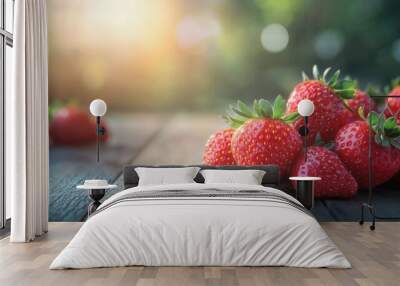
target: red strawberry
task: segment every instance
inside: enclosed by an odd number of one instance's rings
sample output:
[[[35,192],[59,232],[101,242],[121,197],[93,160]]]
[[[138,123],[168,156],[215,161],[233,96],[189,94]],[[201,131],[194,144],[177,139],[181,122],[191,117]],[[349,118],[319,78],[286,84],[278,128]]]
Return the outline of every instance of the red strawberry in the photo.
[[[376,110],[376,105],[372,98],[369,97],[368,93],[357,89],[355,92],[355,94],[354,98],[347,101],[347,104],[350,109],[345,111],[346,115],[346,122],[344,123],[349,123],[358,120],[362,119],[358,112],[361,107],[366,117],[368,115],[370,111]]]
[[[295,112],[300,101],[304,99],[310,99],[314,104],[315,108],[315,112],[310,116],[309,121],[310,138],[314,138],[317,133],[321,133],[321,136],[324,141],[329,141],[333,140],[337,132],[344,123],[345,109],[344,99],[352,99],[354,95],[354,88],[355,82],[352,80],[339,80],[340,71],[338,71],[333,75],[331,79],[327,80],[326,77],[330,70],[330,69],[325,70],[325,71],[321,77],[316,66],[313,69],[314,80],[309,80],[307,76],[303,72],[303,82],[297,84],[291,94],[287,103],[287,113]],[[302,120],[298,120],[294,125],[297,129],[303,125]]]
[[[372,186],[379,185],[389,180],[400,168],[400,127],[396,124],[396,120],[392,117],[385,119],[383,114],[379,115],[375,112],[370,112],[368,119],[371,122],[374,138],[371,138],[372,142],[372,156],[371,160],[372,164]],[[360,188],[367,188],[369,185],[368,169],[369,169],[368,151],[369,142],[369,126],[367,122],[359,120],[348,124],[340,129],[336,137],[336,151],[346,167],[352,174],[359,184]]]
[[[397,124],[400,124],[400,77],[397,78],[393,80],[392,80],[391,84],[387,91],[389,96],[393,96],[395,97],[386,98],[385,102],[386,102],[385,114],[387,117],[396,115],[397,114],[396,118],[397,120]],[[400,182],[400,173],[399,171],[393,178],[395,182]]]
[[[315,196],[318,198],[349,198],[355,195],[358,189],[357,182],[343,164],[337,154],[324,147],[314,146],[307,149],[307,161],[305,162],[304,154],[303,153],[298,157],[291,170],[291,176],[314,176],[321,177],[321,181],[315,181]]]
[[[222,130],[216,132],[210,136],[206,144],[205,149],[203,155],[203,160],[204,164],[215,166],[230,165],[234,165],[235,163],[232,155],[231,148],[231,142],[232,136],[235,130],[231,128],[226,129]]]
[[[388,94],[389,96],[393,96],[395,97],[387,98],[386,101],[387,107],[385,110],[385,115],[389,117],[395,115],[397,112],[397,120],[399,124],[400,122],[400,78],[396,78],[398,79],[393,80],[391,84],[391,89]]]
[[[54,112],[49,128],[50,136],[53,144],[58,145],[75,145],[75,146],[96,143],[96,126],[95,119],[91,117],[85,112],[76,107],[71,106],[62,108]],[[109,132],[103,120],[101,124],[106,130],[106,134],[102,138],[104,142],[109,138]]]
[[[262,99],[254,102],[253,109],[249,108],[243,103],[238,101],[237,107],[232,107],[226,117],[232,126],[237,129],[232,138],[232,154],[237,164],[242,165],[252,165],[275,164],[280,166],[282,177],[286,172],[302,147],[302,141],[298,132],[288,124],[294,121],[298,116],[297,112],[288,115],[284,117],[284,111],[285,103],[280,95],[275,100],[273,105],[266,100]]]

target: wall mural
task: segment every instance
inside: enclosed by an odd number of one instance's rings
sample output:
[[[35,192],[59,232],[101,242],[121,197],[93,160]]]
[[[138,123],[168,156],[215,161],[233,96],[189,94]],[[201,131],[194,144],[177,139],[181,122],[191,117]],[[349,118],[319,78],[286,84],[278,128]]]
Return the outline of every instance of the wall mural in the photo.
[[[394,80],[400,73],[400,39],[396,32],[400,27],[397,14],[400,4],[395,1],[319,1],[313,0],[291,1],[254,1],[120,0],[116,1],[98,0],[77,1],[48,0],[49,32],[50,203],[49,212],[50,221],[80,221],[86,218],[89,199],[85,191],[75,188],[86,179],[104,179],[120,187],[106,192],[106,198],[123,188],[121,173],[123,166],[131,164],[181,164],[242,165],[276,164],[280,166],[282,182],[289,192],[295,187],[288,178],[292,176],[314,176],[323,178],[315,184],[316,200],[313,212],[322,221],[357,221],[360,215],[360,204],[368,199],[368,188],[371,183],[378,214],[382,216],[399,216],[400,140],[400,80]],[[89,103],[98,97],[107,102],[107,113],[102,117],[101,125],[106,131],[100,142],[100,162],[96,162],[96,119],[89,113]],[[315,107],[306,120],[299,112],[299,103],[306,99]],[[370,127],[372,135],[372,174],[369,178],[369,137]]]

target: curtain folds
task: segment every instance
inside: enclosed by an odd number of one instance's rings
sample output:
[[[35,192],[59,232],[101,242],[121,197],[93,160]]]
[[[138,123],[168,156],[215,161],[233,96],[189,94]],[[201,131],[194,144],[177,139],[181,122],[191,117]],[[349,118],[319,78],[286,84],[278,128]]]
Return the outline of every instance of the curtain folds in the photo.
[[[6,163],[10,168],[7,186],[11,188],[11,199],[12,203],[11,218],[11,233],[10,242],[28,242],[47,231],[48,225],[48,103],[48,69],[46,0],[17,0],[15,4],[14,41],[14,56],[15,62],[13,76],[13,95],[9,105],[10,107],[6,114],[7,150]]]

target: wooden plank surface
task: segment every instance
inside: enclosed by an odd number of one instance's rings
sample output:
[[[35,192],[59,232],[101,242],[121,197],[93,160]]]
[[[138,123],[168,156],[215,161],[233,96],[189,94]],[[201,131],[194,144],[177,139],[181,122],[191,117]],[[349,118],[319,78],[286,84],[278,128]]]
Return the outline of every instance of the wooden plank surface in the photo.
[[[124,166],[134,162],[146,164],[179,164],[200,163],[204,144],[211,133],[224,126],[224,121],[217,115],[176,114],[172,115],[152,114],[140,114],[126,115],[122,114],[107,117],[113,140],[101,147],[101,161],[99,165],[95,160],[96,146],[89,146],[77,148],[65,147],[51,147],[50,153],[49,221],[80,221],[86,216],[86,208],[90,201],[85,191],[77,190],[76,185],[83,183],[85,179],[93,179],[100,178],[105,179],[120,186],[120,188],[107,193],[106,198],[121,190],[123,185],[121,173]]]
[[[198,164],[202,162],[202,154],[205,143],[210,135],[214,132],[227,126],[221,117],[217,115],[193,114],[176,114],[161,131],[132,162],[136,164]]]
[[[205,143],[210,135],[214,132],[227,126],[224,121],[220,116],[213,114],[208,115],[202,114],[197,114],[177,113],[163,121],[163,126],[146,144],[142,145],[141,151],[134,156],[128,164],[145,164],[152,165],[161,164],[200,164],[202,161],[202,154]],[[120,191],[123,186],[123,179],[122,174],[113,182],[122,187],[118,189],[107,193],[105,199]]]
[[[82,148],[50,148],[50,195],[49,217],[50,221],[80,221],[86,216],[86,210],[89,200],[85,192],[77,190],[76,186],[86,179],[95,178],[104,178],[118,185],[120,188],[107,193],[106,198],[123,189],[122,169],[125,165],[134,164],[201,164],[204,145],[209,136],[215,131],[225,127],[225,123],[219,115],[211,114],[200,114],[179,113],[170,115],[154,114],[143,114],[115,115],[107,117],[112,133],[112,141],[102,148],[102,157],[101,164],[95,163],[95,145]],[[356,198],[349,200],[317,200],[313,212],[320,221],[358,221],[360,214],[360,203],[367,200],[367,192],[360,192]],[[400,217],[400,209],[398,205],[400,201],[400,194],[399,187],[387,185],[376,191],[375,196],[378,214],[387,217]]]
[[[281,267],[128,267],[73,270],[48,270],[49,265],[52,261],[67,244],[80,227],[82,223],[49,223],[49,233],[31,243],[18,243],[10,244],[7,239],[0,240],[0,285],[9,286],[28,285],[32,286],[61,285],[169,285],[239,285],[243,286],[284,285],[350,285],[360,285],[391,286],[398,285],[398,273],[400,273],[400,242],[399,222],[386,222],[378,224],[376,231],[370,231],[367,225],[360,226],[356,223],[322,223],[323,228],[342,251],[352,264],[353,269],[316,269]]]
[[[110,142],[101,146],[101,163],[96,163],[96,145],[76,148],[70,147],[58,147],[52,146],[50,149],[50,164],[49,221],[80,221],[86,213],[87,206],[90,201],[85,191],[77,190],[76,186],[83,183],[85,179],[107,179],[110,183],[117,182],[121,174],[123,166],[130,163],[136,155],[140,153],[141,149],[155,136],[168,120],[169,116],[164,115],[148,114],[125,115],[121,114],[118,115],[108,116],[107,119],[112,134]]]

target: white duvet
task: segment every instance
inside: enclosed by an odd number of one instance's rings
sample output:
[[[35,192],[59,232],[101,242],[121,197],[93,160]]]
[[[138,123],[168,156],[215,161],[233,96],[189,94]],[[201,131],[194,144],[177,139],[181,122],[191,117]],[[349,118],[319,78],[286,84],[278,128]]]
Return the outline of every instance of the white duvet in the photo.
[[[195,184],[188,184],[138,187],[125,190],[111,197],[100,206],[103,210],[88,219],[68,245],[51,264],[49,269],[105,267],[136,265],[155,266],[273,266],[316,267],[351,268],[350,264],[313,217],[290,205],[260,199],[232,198],[157,198],[135,201],[124,201],[105,208],[110,203],[131,192],[174,190],[201,190],[213,188],[220,190],[263,190],[277,194],[296,202],[293,198],[276,189],[250,185],[212,184]]]

